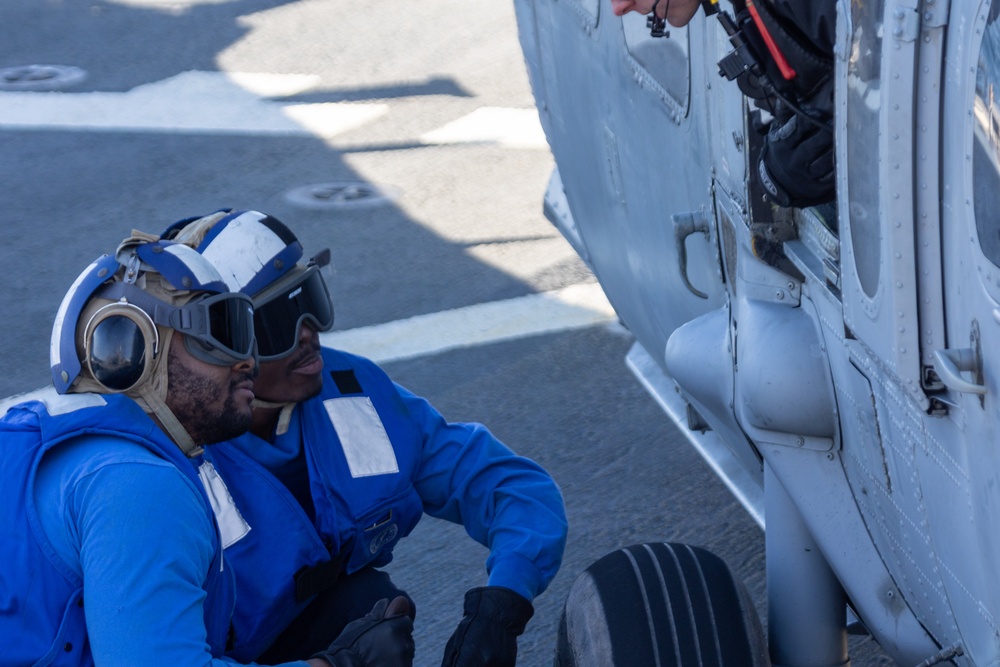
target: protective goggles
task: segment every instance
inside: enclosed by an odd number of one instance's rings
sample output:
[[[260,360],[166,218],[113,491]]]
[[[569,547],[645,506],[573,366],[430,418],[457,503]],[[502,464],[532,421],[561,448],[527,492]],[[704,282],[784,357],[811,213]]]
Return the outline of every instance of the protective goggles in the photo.
[[[311,263],[295,280],[291,285],[280,285],[259,294],[255,300],[254,324],[259,354],[262,361],[280,359],[293,353],[297,348],[302,324],[307,321],[318,331],[326,331],[333,327],[334,317],[332,301],[325,281],[321,273],[321,265]]]
[[[109,285],[99,293],[101,297],[134,305],[146,313],[155,324],[172,329],[185,335],[186,347],[191,354],[200,360],[210,364],[228,366],[256,356],[253,301],[243,293],[202,294],[182,306],[173,306],[152,296],[133,285],[119,282]]]
[[[186,304],[170,315],[170,327],[185,335],[185,343],[188,350],[194,357],[211,364],[227,366],[256,356],[253,303],[251,299],[242,293],[227,293],[205,297]]]

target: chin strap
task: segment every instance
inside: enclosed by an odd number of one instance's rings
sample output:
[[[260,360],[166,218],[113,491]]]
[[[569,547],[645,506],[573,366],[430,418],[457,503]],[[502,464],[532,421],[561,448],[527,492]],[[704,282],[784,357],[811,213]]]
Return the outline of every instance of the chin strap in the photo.
[[[280,409],[274,435],[282,435],[288,431],[291,417],[293,411],[296,403],[292,402],[271,402],[255,398],[250,406],[254,409],[260,408],[265,409]]]
[[[143,409],[146,413],[155,416],[166,433],[188,458],[192,458],[200,455],[204,452],[204,448],[196,444],[165,402],[168,391],[167,384],[167,362],[170,346],[173,342],[173,329],[161,330],[160,346],[152,376],[135,392],[131,391],[127,392]]]
[[[143,390],[137,400],[146,411],[156,416],[163,428],[175,443],[187,457],[191,458],[201,455],[204,451],[203,447],[196,445],[191,437],[164,402],[155,391]]]

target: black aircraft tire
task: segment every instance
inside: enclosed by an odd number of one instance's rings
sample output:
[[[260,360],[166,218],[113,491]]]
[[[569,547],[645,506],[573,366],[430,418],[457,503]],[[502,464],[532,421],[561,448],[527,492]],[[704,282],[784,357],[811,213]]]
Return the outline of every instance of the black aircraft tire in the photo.
[[[578,577],[569,591],[560,624],[555,663],[557,667],[766,667],[769,663],[766,642],[760,620],[747,591],[723,560],[706,550],[682,544],[652,543],[631,546],[609,554],[595,562]]]

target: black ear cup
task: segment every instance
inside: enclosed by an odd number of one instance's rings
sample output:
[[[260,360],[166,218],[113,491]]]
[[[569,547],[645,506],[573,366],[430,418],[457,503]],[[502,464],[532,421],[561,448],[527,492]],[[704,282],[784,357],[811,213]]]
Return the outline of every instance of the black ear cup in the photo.
[[[125,392],[138,386],[148,377],[159,348],[159,335],[151,318],[142,309],[127,303],[117,302],[99,308],[88,323],[85,334],[85,362],[92,376],[102,387],[111,392]]]

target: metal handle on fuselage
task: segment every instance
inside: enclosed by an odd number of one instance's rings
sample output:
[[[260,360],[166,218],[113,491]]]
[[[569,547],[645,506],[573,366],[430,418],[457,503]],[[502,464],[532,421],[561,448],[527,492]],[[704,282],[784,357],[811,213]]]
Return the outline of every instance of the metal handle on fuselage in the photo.
[[[972,393],[980,395],[985,394],[987,390],[986,386],[970,382],[961,377],[961,371],[970,371],[975,372],[978,368],[978,361],[975,352],[972,348],[963,348],[959,349],[940,349],[933,352],[935,360],[935,369],[945,386],[956,391],[966,393]]]
[[[702,233],[710,239],[710,231],[708,218],[703,211],[672,214],[672,221],[674,225],[675,237],[677,247],[678,267],[685,285],[690,292],[702,299],[708,299],[708,295],[694,287],[687,276],[687,265],[686,242],[687,237],[695,233]]]

